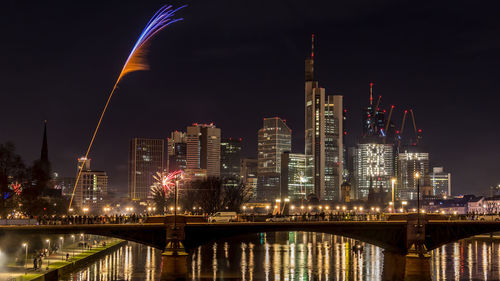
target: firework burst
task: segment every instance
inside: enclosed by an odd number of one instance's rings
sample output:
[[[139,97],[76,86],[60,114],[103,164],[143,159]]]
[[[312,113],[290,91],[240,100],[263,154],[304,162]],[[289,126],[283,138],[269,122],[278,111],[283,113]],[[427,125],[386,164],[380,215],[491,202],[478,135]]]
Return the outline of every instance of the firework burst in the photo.
[[[182,170],[178,170],[173,172],[166,174],[168,173],[162,173],[158,172],[152,177],[156,180],[155,181],[154,185],[152,186],[152,190],[157,190],[158,187],[162,187],[163,192],[165,195],[173,189],[171,188],[175,187],[175,185],[177,180],[182,177],[183,173],[183,171]]]
[[[170,5],[166,5],[159,9],[150,20],[144,29],[136,42],[123,67],[108,98],[100,117],[85,155],[86,160],[92,147],[94,140],[110,101],[120,81],[126,74],[137,71],[148,70],[149,66],[146,60],[147,47],[154,36],[169,25],[175,22],[183,20],[182,18],[173,18],[176,12],[187,6],[185,5],[175,9]],[[75,183],[69,206],[71,208],[72,203],[79,180],[85,163],[83,163],[80,168]]]
[[[16,182],[11,184],[11,187],[15,194],[19,196],[22,192],[22,188],[21,184],[16,181]]]

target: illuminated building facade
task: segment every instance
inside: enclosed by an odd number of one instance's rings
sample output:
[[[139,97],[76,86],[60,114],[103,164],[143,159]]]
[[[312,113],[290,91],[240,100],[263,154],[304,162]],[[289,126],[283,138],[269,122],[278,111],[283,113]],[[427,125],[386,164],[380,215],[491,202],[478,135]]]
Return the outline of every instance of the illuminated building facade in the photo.
[[[427,153],[419,152],[416,147],[410,147],[398,154],[398,162],[397,169],[398,167],[397,191],[398,197],[402,200],[412,200],[417,198],[417,182],[419,182],[421,188],[429,185],[429,154]],[[419,178],[416,177],[416,173],[419,173]]]
[[[90,169],[90,159],[87,159],[81,173],[79,181],[75,191],[75,195],[74,199],[75,203],[82,211],[87,210],[87,212],[94,214],[100,213],[105,204],[105,198],[107,194],[108,184],[108,177],[105,171],[94,171]],[[83,157],[78,159],[77,174],[85,159]]]
[[[167,141],[168,165],[168,171],[170,172],[178,170],[186,170],[186,156],[187,152],[186,133],[178,131],[172,132],[170,137]]]
[[[202,169],[206,170],[206,175],[209,177],[220,177],[221,155],[220,156],[221,128],[216,128],[214,124],[202,124],[194,123],[193,125],[187,127],[186,140],[187,144],[186,169]]]
[[[254,200],[257,198],[257,171],[258,163],[257,159],[249,158],[242,158],[241,161],[240,169],[241,183],[245,185],[245,186],[251,193],[251,199]]]
[[[130,142],[129,157],[129,178],[128,187],[129,199],[137,201],[147,200],[151,185],[154,183],[153,175],[164,170],[164,157],[165,143],[164,139],[133,138]]]
[[[353,158],[354,178],[353,183],[355,199],[366,199],[371,189],[386,190],[390,190],[391,186],[391,179],[394,173],[394,159],[393,146],[370,138],[364,138],[354,149]]]
[[[449,173],[444,172],[444,171],[443,167],[433,167],[433,171],[430,175],[430,183],[433,188],[434,195],[441,196],[451,196],[451,174]]]
[[[305,154],[298,154],[287,152],[282,153],[281,166],[282,164],[281,173],[281,198],[290,198],[291,200],[295,200],[302,199],[306,200],[308,195],[314,192],[313,187],[311,183],[307,181],[306,176],[306,158]]]
[[[257,195],[259,200],[273,200],[279,196],[280,186],[281,160],[281,155],[283,152],[291,150],[291,137],[292,131],[286,124],[284,120],[278,117],[271,118],[264,118],[263,123],[263,127],[258,132],[258,190]]]
[[[221,141],[221,164],[220,173],[221,177],[226,178],[239,179],[240,175],[240,168],[242,145],[242,139],[240,138],[236,139],[232,138],[228,138]]]
[[[314,192],[318,198],[326,200],[335,200],[339,198],[340,188],[343,181],[343,156],[344,152],[343,143],[343,97],[339,95],[325,95],[325,89],[320,87],[318,81],[314,81],[314,52],[312,52],[310,58],[306,59],[305,66],[305,137],[306,173],[307,180],[314,186]],[[313,44],[312,48],[314,48],[314,36],[313,39]]]

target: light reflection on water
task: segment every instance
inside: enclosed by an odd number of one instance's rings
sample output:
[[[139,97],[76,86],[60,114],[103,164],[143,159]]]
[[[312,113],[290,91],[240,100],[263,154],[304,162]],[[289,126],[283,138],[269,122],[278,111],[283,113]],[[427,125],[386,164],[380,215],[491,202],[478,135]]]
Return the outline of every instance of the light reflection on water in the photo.
[[[297,232],[282,232],[253,235],[243,239],[229,239],[205,245],[194,249],[188,258],[188,271],[189,280],[317,280],[382,280],[387,271],[384,267],[400,267],[384,260],[384,252],[380,247],[362,243],[365,251],[358,253],[351,251],[355,240],[333,235]],[[471,240],[448,244],[433,251],[429,264],[432,280],[500,280],[500,243],[488,241]],[[150,247],[133,243],[129,243],[115,252],[69,276],[64,280],[159,280],[162,265],[161,252]]]

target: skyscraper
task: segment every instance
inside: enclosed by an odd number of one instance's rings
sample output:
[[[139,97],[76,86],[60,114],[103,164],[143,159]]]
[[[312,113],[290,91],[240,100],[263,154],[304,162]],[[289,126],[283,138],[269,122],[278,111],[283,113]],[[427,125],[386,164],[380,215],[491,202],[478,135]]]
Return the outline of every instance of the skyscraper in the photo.
[[[306,179],[314,186],[314,192],[318,198],[329,200],[333,200],[338,198],[343,178],[343,118],[343,97],[339,95],[325,95],[325,89],[320,87],[318,82],[314,78],[314,34],[312,40],[312,50],[310,58],[306,59],[305,64],[305,134]]]
[[[130,142],[129,159],[129,182],[128,186],[129,190],[129,199],[138,201],[147,200],[150,189],[153,182],[153,175],[158,172],[163,172],[164,168],[164,152],[165,144],[164,139],[133,138]]]
[[[184,132],[175,131],[171,133],[171,137],[167,141],[168,163],[168,170],[171,172],[177,170],[186,170],[186,156],[187,152],[186,133]]]
[[[353,184],[354,190],[354,195],[355,199],[366,199],[371,190],[387,190],[391,188],[391,179],[394,174],[394,161],[393,146],[390,144],[384,144],[380,138],[378,143],[377,139],[369,138],[362,138],[353,152],[354,180]]]
[[[202,169],[206,169],[206,175],[210,177],[220,177],[220,153],[221,129],[215,127],[214,123],[208,124],[201,124],[195,123],[191,126],[188,126],[186,135],[187,147],[187,158],[186,167],[191,170]]]
[[[449,173],[444,172],[444,171],[443,167],[433,167],[433,171],[430,175],[430,181],[431,185],[433,188],[434,195],[441,196],[451,196],[451,174]]]
[[[222,140],[221,145],[221,166],[220,173],[221,177],[226,178],[231,178],[239,180],[240,174],[240,167],[242,144],[242,138],[235,139],[231,138],[227,138]]]
[[[263,123],[263,127],[258,132],[258,198],[271,201],[275,199],[279,196],[280,186],[281,160],[281,155],[283,152],[291,150],[291,129],[286,125],[285,121],[278,117],[271,118],[264,118]]]
[[[241,179],[241,183],[245,185],[246,189],[250,191],[251,193],[251,199],[254,200],[257,198],[257,177],[258,163],[257,159],[251,158],[244,158],[241,160],[240,175]]]
[[[76,188],[74,200],[76,205],[80,207],[84,212],[86,208],[89,213],[97,214],[101,212],[102,208],[105,204],[105,196],[107,195],[108,183],[108,177],[105,171],[94,171],[90,169],[90,160],[81,156],[78,160],[77,170],[76,173],[78,174],[80,169],[85,161],[81,174],[80,179]]]
[[[398,189],[397,192],[401,200],[412,200],[417,198],[417,181],[420,181],[420,185],[421,187],[429,185],[429,153],[421,152],[419,147],[406,147],[403,152],[399,152],[398,157],[398,176],[397,185]],[[419,173],[419,178],[415,177],[417,172]]]
[[[313,187],[311,183],[307,181],[305,174],[306,172],[306,159],[305,154],[301,154],[291,153],[287,151],[282,154],[281,167],[281,197],[284,198],[288,197],[292,200],[302,199],[306,199],[308,195],[313,192]]]

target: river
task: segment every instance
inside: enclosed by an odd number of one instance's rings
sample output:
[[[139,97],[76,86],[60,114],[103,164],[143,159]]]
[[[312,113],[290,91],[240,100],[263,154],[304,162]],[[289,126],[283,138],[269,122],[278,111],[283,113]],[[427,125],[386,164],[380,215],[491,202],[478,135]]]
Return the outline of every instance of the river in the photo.
[[[235,239],[226,239],[195,248],[188,257],[188,280],[359,280],[393,280],[395,276],[404,272],[405,262],[401,262],[401,258],[396,258],[378,247],[363,243],[363,252],[353,252],[352,248],[356,240],[333,235],[301,232],[282,232],[278,233],[266,233]],[[500,280],[500,243],[489,240],[474,239],[445,245],[433,251],[427,267],[429,271],[427,278],[434,280]],[[161,252],[153,248],[135,243],[130,243],[111,254],[68,276],[64,280],[159,280],[162,266]]]

